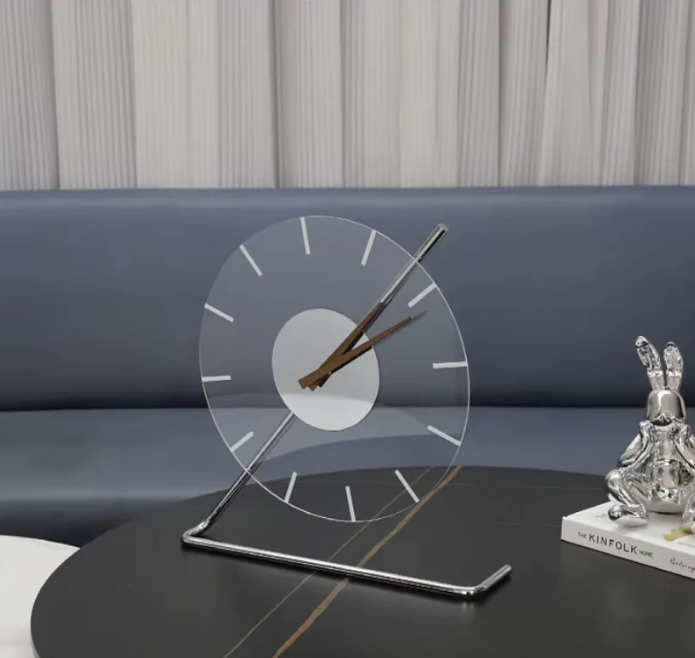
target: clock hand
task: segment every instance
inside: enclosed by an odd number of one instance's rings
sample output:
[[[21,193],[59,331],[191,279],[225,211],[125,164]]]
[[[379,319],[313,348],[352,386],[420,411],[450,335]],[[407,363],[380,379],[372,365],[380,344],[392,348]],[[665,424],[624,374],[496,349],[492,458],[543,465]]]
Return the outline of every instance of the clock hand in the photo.
[[[313,372],[299,380],[299,383],[303,389],[309,387],[323,379],[326,379],[338,370],[342,368],[372,349],[383,340],[407,324],[412,322],[412,318],[408,317],[377,335],[359,346],[341,355],[329,360]]]
[[[343,342],[321,365],[315,372],[324,367],[333,359],[352,349],[361,336],[373,323],[385,309],[405,283],[412,273],[425,259],[447,232],[449,228],[443,224],[438,224],[433,231],[413,255],[412,259],[395,278],[372,309]],[[324,376],[309,387],[313,390],[318,386],[323,386],[329,377]]]
[[[378,302],[346,338],[314,372],[326,366],[329,362],[351,350],[363,334],[379,316],[385,306],[382,302]],[[310,389],[314,390],[318,386],[322,386],[328,378],[328,375],[313,384]]]

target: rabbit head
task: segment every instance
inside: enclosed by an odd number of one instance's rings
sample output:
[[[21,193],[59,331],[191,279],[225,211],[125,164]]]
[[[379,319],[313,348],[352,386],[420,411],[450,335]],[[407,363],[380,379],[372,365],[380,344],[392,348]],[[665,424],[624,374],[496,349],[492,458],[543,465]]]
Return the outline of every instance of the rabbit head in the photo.
[[[651,343],[641,336],[636,340],[636,349],[639,357],[646,369],[652,389],[648,397],[646,411],[647,419],[655,425],[666,425],[675,421],[687,423],[687,408],[680,392],[683,373],[683,361],[682,356],[677,346],[671,342],[666,345],[663,354],[663,362],[666,366],[665,373],[660,355]]]

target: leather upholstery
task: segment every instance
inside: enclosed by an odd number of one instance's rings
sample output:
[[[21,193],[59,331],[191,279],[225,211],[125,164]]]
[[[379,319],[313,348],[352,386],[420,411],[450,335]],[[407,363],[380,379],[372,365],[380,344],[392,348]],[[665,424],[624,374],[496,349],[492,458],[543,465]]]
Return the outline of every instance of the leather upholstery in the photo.
[[[4,317],[0,341],[0,405],[5,409],[202,406],[203,401],[198,372],[197,347],[202,308],[213,280],[224,261],[250,234],[276,220],[308,214],[334,214],[367,223],[413,251],[438,221],[452,229],[426,266],[448,299],[459,322],[470,361],[474,405],[642,405],[645,398],[644,377],[632,345],[640,332],[658,345],[673,339],[695,359],[695,307],[685,295],[695,287],[695,270],[690,265],[690,245],[695,242],[695,188],[536,189],[479,190],[118,191],[0,194],[0,305]],[[695,378],[685,376],[685,398],[695,398]]]
[[[142,409],[0,412],[1,455],[0,464],[0,534],[33,536],[78,545],[138,514],[155,510],[174,502],[227,488],[241,470],[215,429],[207,409]],[[613,467],[618,455],[633,438],[642,413],[639,408],[581,409],[503,407],[476,407],[471,410],[467,434],[457,461],[465,465],[518,467],[603,474]],[[275,479],[288,478],[294,469],[305,475],[341,470],[390,467],[389,428],[385,426],[377,449],[370,449],[368,462],[357,444],[336,443],[330,449],[282,455],[263,467],[263,479],[272,483]],[[240,432],[246,428],[262,426],[268,414],[278,410],[240,409]],[[448,412],[445,408],[427,410],[433,422]],[[417,452],[412,454],[412,465],[419,465]],[[408,436],[397,436],[398,442],[408,441]]]
[[[140,190],[0,194],[0,365],[0,532],[26,534],[77,543],[147,508],[228,486],[237,468],[204,408],[198,365],[198,338],[202,309],[216,273],[230,254],[255,231],[281,219],[311,214],[338,215],[371,225],[413,251],[438,221],[452,229],[426,267],[449,301],[463,333],[471,370],[472,410],[462,458],[466,464],[533,467],[605,474],[636,431],[649,387],[632,345],[640,333],[659,346],[676,340],[686,357],[685,400],[695,400],[695,377],[688,377],[689,358],[695,359],[695,306],[687,298],[695,283],[689,252],[695,241],[695,188],[530,189],[169,191]],[[350,453],[337,453],[312,460],[315,471],[339,462],[346,469]],[[417,382],[404,376],[400,385],[409,401],[417,394]]]

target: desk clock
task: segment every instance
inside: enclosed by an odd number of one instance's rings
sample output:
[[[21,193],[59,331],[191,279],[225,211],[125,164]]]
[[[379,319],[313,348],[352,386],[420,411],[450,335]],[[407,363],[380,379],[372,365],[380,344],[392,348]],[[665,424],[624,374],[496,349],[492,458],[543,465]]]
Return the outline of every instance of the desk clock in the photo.
[[[455,464],[467,425],[470,398],[468,360],[461,334],[448,303],[422,264],[448,231],[440,223],[413,255],[378,231],[351,220],[324,216],[308,216],[284,220],[261,230],[239,246],[221,268],[204,306],[200,338],[200,369],[207,405],[218,430],[243,472],[207,519],[182,535],[186,545],[466,597],[482,594],[510,572],[506,565],[477,587],[459,586],[213,540],[203,535],[250,479],[294,510],[333,522],[359,524],[402,514],[428,497]],[[340,481],[340,473],[351,468],[385,468],[391,478],[382,488]],[[312,496],[311,475],[331,471],[335,489],[331,495]],[[434,466],[441,467],[442,478],[421,477]],[[260,415],[248,412],[259,407],[268,411]]]

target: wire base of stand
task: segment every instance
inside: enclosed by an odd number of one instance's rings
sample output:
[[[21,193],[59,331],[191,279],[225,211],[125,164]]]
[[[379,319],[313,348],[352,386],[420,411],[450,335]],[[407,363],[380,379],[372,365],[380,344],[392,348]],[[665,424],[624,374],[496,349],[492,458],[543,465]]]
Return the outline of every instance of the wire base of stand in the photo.
[[[506,564],[476,586],[463,586],[412,577],[404,575],[374,570],[366,568],[266,550],[214,540],[199,536],[200,525],[184,533],[181,540],[186,546],[272,562],[311,570],[319,572],[383,584],[402,587],[465,599],[475,599],[483,596],[511,574],[511,567]]]

